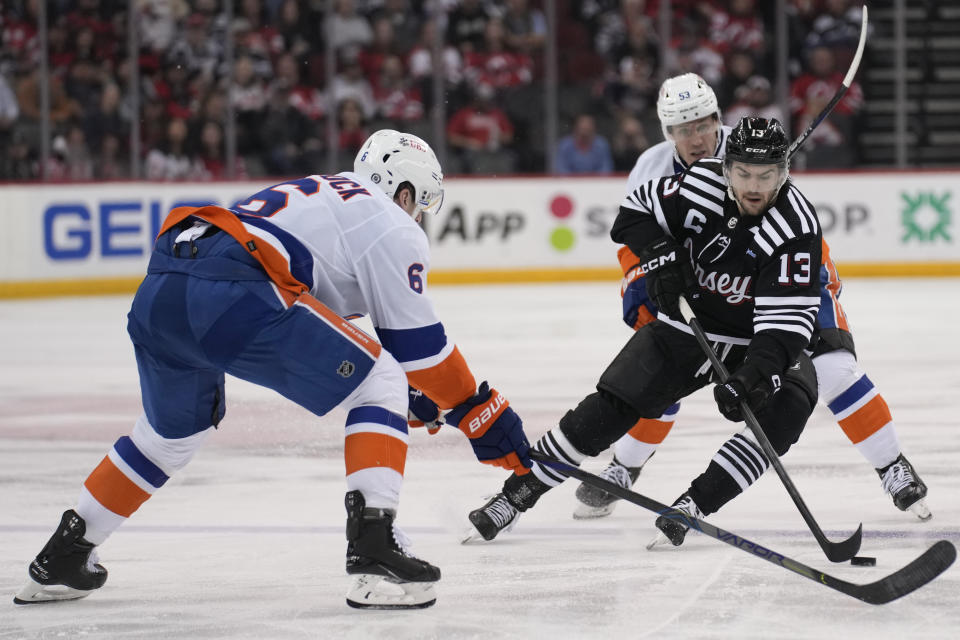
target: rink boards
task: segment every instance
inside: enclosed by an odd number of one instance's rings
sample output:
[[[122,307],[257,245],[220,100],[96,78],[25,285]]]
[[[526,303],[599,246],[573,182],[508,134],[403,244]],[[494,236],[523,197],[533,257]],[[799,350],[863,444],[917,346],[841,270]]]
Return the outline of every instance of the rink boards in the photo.
[[[624,177],[521,178],[452,178],[445,181],[446,195],[442,211],[424,224],[432,245],[431,283],[564,281],[615,279],[620,275],[609,231],[625,193]],[[144,273],[152,242],[166,213],[176,205],[213,203],[227,206],[262,188],[270,182],[188,183],[138,182],[0,186],[0,215],[5,233],[0,238],[0,298],[132,291]],[[843,276],[960,276],[960,249],[957,242],[960,175],[958,171],[926,172],[868,172],[794,175],[794,181],[816,206],[827,241]]]

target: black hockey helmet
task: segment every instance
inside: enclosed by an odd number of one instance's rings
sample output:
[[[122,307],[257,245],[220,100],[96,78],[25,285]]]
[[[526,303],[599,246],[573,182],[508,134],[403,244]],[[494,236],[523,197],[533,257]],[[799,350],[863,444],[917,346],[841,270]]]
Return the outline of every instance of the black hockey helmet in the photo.
[[[732,130],[727,140],[725,150],[725,156],[726,164],[735,161],[751,164],[777,164],[786,167],[789,141],[782,125],[777,119],[769,119],[758,117],[743,117]]]

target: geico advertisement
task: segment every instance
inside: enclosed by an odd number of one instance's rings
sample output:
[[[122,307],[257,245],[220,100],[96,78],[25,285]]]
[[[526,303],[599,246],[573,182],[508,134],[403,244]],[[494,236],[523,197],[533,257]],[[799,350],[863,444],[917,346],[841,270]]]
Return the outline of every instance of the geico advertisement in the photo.
[[[125,183],[111,184],[54,185],[39,187],[0,186],[0,216],[5,232],[0,240],[0,281],[18,281],[142,275],[154,237],[169,209],[182,205],[231,204],[265,187],[264,183]],[[432,247],[433,270],[596,267],[616,266],[615,249],[608,235],[625,192],[625,177],[604,178],[450,179],[445,183],[446,195],[442,211],[424,222]],[[960,201],[960,172],[929,173],[823,174],[795,175],[795,183],[815,205],[835,260],[841,263],[960,261],[956,210]]]

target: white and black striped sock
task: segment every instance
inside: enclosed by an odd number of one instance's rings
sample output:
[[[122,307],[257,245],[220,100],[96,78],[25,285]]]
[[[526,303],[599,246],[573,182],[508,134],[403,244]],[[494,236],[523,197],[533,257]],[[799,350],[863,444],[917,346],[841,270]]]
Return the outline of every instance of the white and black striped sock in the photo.
[[[723,444],[712,459],[733,478],[743,491],[759,479],[769,466],[767,459],[758,443],[753,439],[752,434],[740,433],[736,434]]]
[[[561,431],[559,427],[555,427],[542,436],[535,444],[533,448],[538,451],[568,464],[578,467],[587,456],[576,449],[568,440]],[[535,461],[532,470],[533,474],[542,482],[552,488],[559,485],[570,476],[561,471]]]

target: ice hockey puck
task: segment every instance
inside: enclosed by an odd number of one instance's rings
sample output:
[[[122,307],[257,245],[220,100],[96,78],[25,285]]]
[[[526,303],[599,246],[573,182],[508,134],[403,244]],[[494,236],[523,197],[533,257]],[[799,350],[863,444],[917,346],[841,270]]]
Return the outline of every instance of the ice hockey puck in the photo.
[[[876,557],[859,556],[851,559],[850,562],[852,565],[863,566],[876,566]]]

